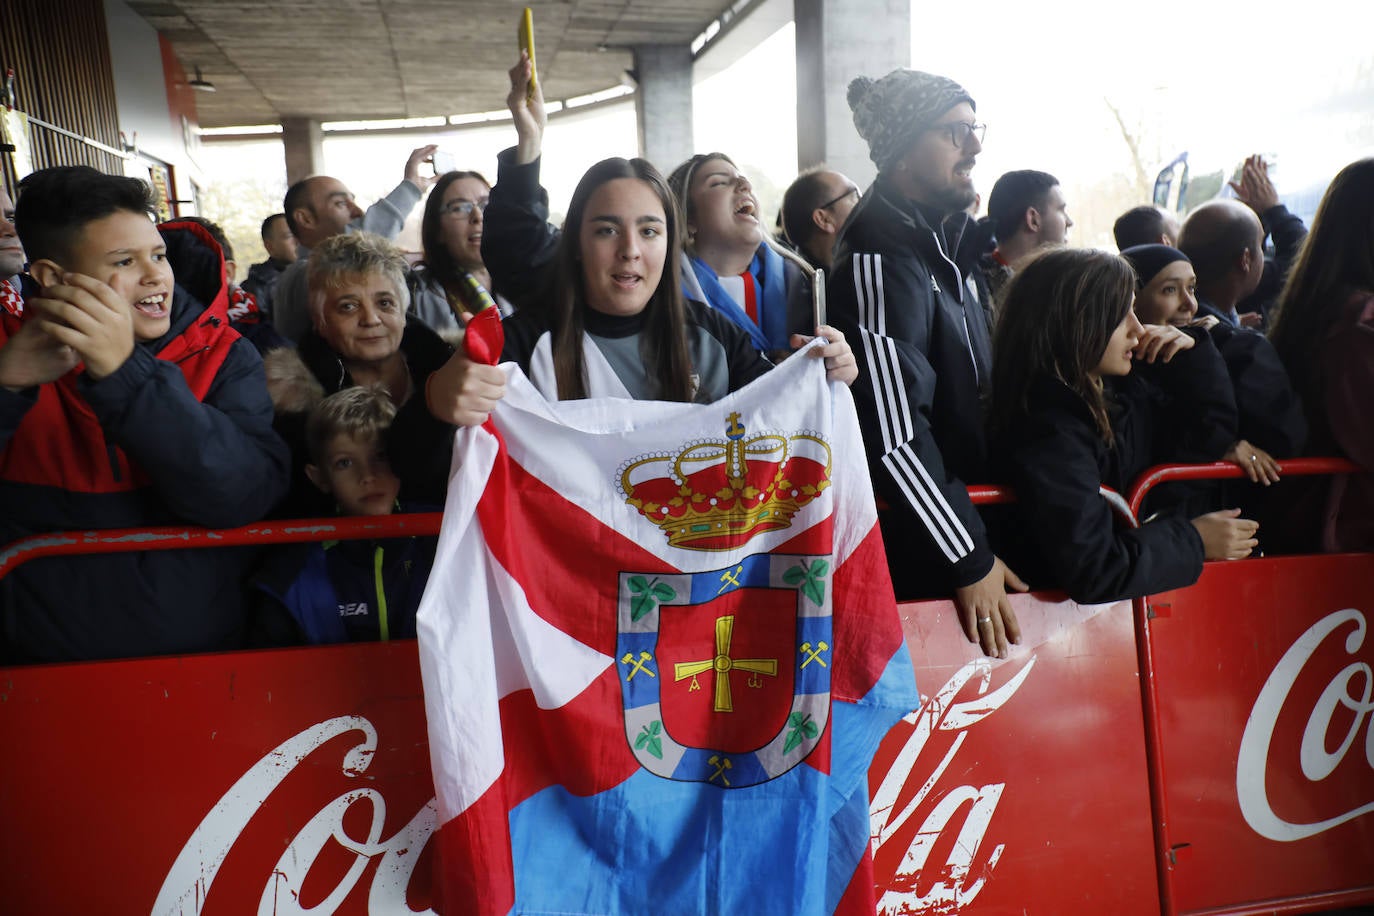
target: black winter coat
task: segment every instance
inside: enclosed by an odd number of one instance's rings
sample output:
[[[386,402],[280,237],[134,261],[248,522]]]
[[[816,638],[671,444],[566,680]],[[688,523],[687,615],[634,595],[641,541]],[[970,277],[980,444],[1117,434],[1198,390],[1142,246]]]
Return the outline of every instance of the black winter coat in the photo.
[[[1026,412],[992,443],[1002,477],[1015,488],[1018,527],[1005,550],[1013,567],[1034,587],[1059,586],[1078,602],[1099,603],[1146,595],[1193,584],[1200,574],[1204,555],[1201,538],[1186,517],[1164,515],[1133,529],[1118,521],[1098,488],[1105,486],[1125,495],[1139,475],[1154,464],[1214,462],[1235,439],[1235,410],[1219,355],[1203,332],[1189,331],[1196,341],[1194,349],[1177,354],[1170,363],[1137,367],[1129,377],[1108,380],[1113,442],[1103,441],[1085,401],[1066,385],[1048,376],[1037,378],[1029,387]]]
[[[984,242],[966,216],[935,230],[915,207],[879,177],[856,206],[837,240],[833,270],[827,285],[830,322],[845,334],[856,356],[860,375],[852,387],[875,486],[888,508],[882,513],[883,531],[893,583],[900,597],[942,594],[985,577],[994,560],[981,519],[968,498],[966,485],[987,479],[981,398],[990,380],[991,344],[988,298],[979,284],[977,262]]]

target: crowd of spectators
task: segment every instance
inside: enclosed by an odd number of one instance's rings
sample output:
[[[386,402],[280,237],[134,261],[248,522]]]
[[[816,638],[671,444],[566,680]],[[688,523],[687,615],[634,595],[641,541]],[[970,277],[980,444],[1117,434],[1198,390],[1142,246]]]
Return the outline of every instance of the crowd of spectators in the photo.
[[[615,158],[590,165],[556,227],[539,176],[546,113],[524,55],[508,74],[516,144],[498,157],[494,187],[476,170],[430,174],[436,146],[416,148],[396,189],[364,211],[339,179],[317,175],[293,184],[260,230],[266,259],[233,284],[235,254],[217,225],[191,216],[155,226],[146,184],[73,165],[24,176],[15,201],[0,187],[0,544],[52,531],[182,525],[233,527],[268,518],[375,515],[443,505],[455,427],[481,424],[503,398],[505,374],[464,354],[463,330],[476,313],[497,309],[505,325],[505,353],[550,401],[598,397],[710,402],[742,387],[812,340],[831,380],[851,385],[873,475],[893,584],[899,598],[951,597],[968,640],[1001,657],[1021,633],[1007,592],[1053,587],[1082,602],[1112,601],[1192,584],[1207,560],[1238,559],[1260,551],[1374,550],[1374,478],[1367,473],[1278,485],[1285,458],[1340,455],[1374,471],[1374,159],[1352,163],[1333,180],[1309,229],[1281,204],[1261,157],[1246,160],[1228,198],[1177,215],[1146,204],[1124,213],[1114,225],[1119,253],[1068,247],[1071,205],[1054,175],[1026,167],[999,177],[980,221],[973,172],[985,135],[973,97],[953,79],[907,69],[850,82],[847,99],[878,174],[867,189],[823,166],[801,173],[784,195],[777,240],[746,176],[725,152],[700,153],[677,165]],[[0,580],[0,665],[410,636],[435,545],[428,537],[256,550],[221,548],[34,560]],[[1123,490],[1151,464],[1234,462],[1245,480],[1159,493],[1138,529],[1116,522],[1099,488]],[[1020,498],[1010,510],[984,516],[969,501],[968,483],[1010,483]],[[414,266],[391,241],[423,199],[422,256]],[[815,285],[826,288],[829,323],[813,314]]]

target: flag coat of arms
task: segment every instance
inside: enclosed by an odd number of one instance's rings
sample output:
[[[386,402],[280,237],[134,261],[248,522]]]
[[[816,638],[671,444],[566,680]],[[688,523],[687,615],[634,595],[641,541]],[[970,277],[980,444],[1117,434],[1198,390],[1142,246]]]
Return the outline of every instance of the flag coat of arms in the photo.
[[[420,652],[438,811],[435,895],[439,912],[473,914],[873,913],[866,771],[881,737],[919,702],[888,576],[857,420],[847,388],[826,382],[822,361],[801,352],[751,385],[709,406],[602,399],[549,404],[512,365],[506,395],[486,426],[459,431],[436,562],[418,616]]]

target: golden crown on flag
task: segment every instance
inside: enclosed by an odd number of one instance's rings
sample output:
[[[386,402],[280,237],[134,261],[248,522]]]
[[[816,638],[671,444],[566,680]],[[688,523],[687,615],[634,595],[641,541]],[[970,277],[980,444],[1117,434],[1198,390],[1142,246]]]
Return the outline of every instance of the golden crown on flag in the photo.
[[[670,546],[696,550],[728,550],[742,545],[759,533],[790,527],[794,515],[830,485],[831,453],[827,443],[809,430],[790,434],[768,431],[748,437],[738,413],[729,414],[724,439],[691,442],[678,452],[641,455],[619,468],[619,488],[628,504],[665,531]]]

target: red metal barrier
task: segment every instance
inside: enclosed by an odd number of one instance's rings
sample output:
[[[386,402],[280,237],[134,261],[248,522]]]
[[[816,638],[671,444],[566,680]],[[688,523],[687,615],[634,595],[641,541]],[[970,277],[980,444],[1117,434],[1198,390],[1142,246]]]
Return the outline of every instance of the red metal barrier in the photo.
[[[1189,701],[1226,694],[1226,686],[1197,687],[1199,676],[1222,669],[1209,650],[1217,644],[1194,632],[1170,642],[1164,655],[1157,651],[1155,618],[1179,623],[1174,596],[1186,596],[1185,607],[1211,609],[1195,619],[1214,622],[1222,616],[1217,610],[1236,606],[1227,587],[1212,587],[1211,582],[1258,579],[1275,566],[1292,571],[1291,578],[1301,583],[1313,564],[1330,560],[1315,557],[1208,564],[1199,585],[1162,596],[1132,601],[1144,713],[1161,911],[1166,914],[1266,914],[1313,912],[1335,906],[1374,901],[1374,840],[1364,842],[1364,864],[1343,873],[1346,890],[1331,891],[1309,887],[1294,896],[1265,869],[1219,869],[1211,873],[1215,886],[1206,891],[1178,880],[1180,859],[1193,856],[1193,841],[1180,841],[1187,829],[1180,830],[1177,813],[1194,809],[1202,799],[1195,791],[1190,804],[1180,804],[1179,784],[1196,785],[1197,771],[1175,752],[1180,745],[1194,753],[1215,737],[1215,728],[1237,723],[1213,720],[1189,742],[1179,742],[1177,725],[1187,717]],[[1251,624],[1268,609],[1274,616],[1259,633],[1245,633],[1239,642],[1276,664],[1285,647],[1264,639],[1284,620],[1307,620],[1330,609],[1330,586],[1353,586],[1369,605],[1374,603],[1369,576],[1354,570],[1328,581],[1326,594],[1319,588],[1305,590],[1302,603],[1287,609],[1262,600],[1241,606],[1254,613],[1244,621]],[[1245,478],[1244,470],[1230,461],[1205,465],[1169,465],[1153,468],[1141,475],[1130,491],[1129,508],[1136,515],[1153,488],[1168,482]],[[1342,458],[1305,458],[1279,462],[1282,476],[1324,475],[1359,472],[1364,468]],[[1318,844],[1307,844],[1317,855],[1342,862],[1342,848],[1327,849]],[[1224,781],[1214,769],[1206,786],[1239,785],[1238,781]],[[1240,840],[1233,836],[1220,855],[1238,855]],[[1215,755],[1195,757],[1215,764]],[[1224,615],[1233,629],[1237,623],[1231,615]],[[1196,883],[1197,870],[1188,875]]]
[[[32,536],[9,544],[0,553],[0,579],[25,562],[51,556],[261,545],[328,540],[345,540],[438,534],[443,513],[431,512],[367,517],[342,517],[265,521],[233,529],[180,528],[113,529],[77,532],[57,532]]]
[[[1132,513],[1138,515],[1145,498],[1152,489],[1164,483],[1184,481],[1238,479],[1246,477],[1244,470],[1232,462],[1218,462],[1204,465],[1162,465],[1147,470],[1135,482],[1130,493],[1129,503]],[[1280,475],[1288,476],[1330,475],[1348,473],[1362,473],[1366,469],[1351,461],[1339,458],[1298,458],[1279,462]]]
[[[1371,699],[1374,641],[1367,639],[1374,605],[1374,553],[1249,559],[1241,563],[1208,563],[1199,584],[1142,601],[1142,679],[1147,698],[1147,744],[1151,754],[1164,913],[1176,914],[1301,913],[1374,902],[1374,704]]]
[[[13,752],[0,755],[0,862],[0,896],[6,913],[297,913],[313,908],[342,914],[423,912],[429,904],[430,836],[434,826],[422,696],[414,641],[406,641],[0,670],[0,733]],[[952,602],[901,605],[903,627],[925,696],[923,707],[898,725],[885,741],[870,772],[876,842],[875,873],[888,913],[1085,913],[1149,916],[1157,912],[1145,759],[1132,630],[1125,604],[1092,607],[1015,595],[1024,638],[1008,660],[985,659],[961,634]]]

